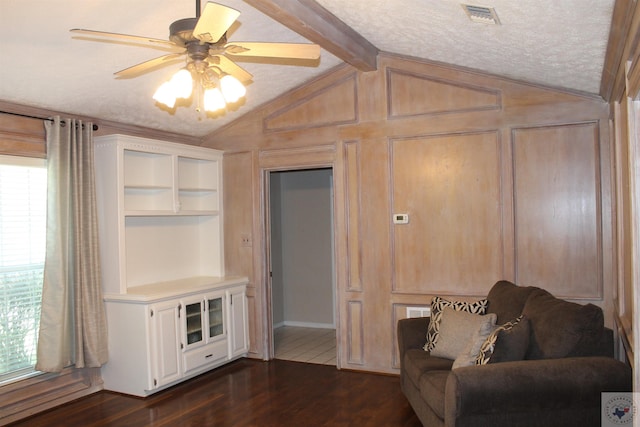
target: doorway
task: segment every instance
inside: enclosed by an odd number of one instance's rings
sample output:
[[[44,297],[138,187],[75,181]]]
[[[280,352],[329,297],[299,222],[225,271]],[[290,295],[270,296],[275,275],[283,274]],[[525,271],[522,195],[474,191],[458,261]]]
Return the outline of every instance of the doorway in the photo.
[[[271,304],[272,356],[279,359],[303,362],[336,365],[336,333],[333,222],[333,170],[329,168],[279,171],[269,171],[269,245]]]

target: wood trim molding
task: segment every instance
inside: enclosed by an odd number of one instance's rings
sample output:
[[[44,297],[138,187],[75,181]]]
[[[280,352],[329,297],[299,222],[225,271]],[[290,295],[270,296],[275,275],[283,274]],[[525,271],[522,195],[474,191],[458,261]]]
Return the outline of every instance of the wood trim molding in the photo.
[[[347,63],[364,72],[377,70],[377,61],[378,49],[372,44],[323,7],[313,0],[244,0],[249,4],[275,20],[330,52]]]
[[[97,136],[120,133],[129,135],[162,140],[167,141],[199,146],[202,142],[202,138],[193,137],[132,125],[125,124],[86,116],[59,111],[27,106],[4,101],[0,101],[0,112],[19,114],[41,117],[50,117],[54,116],[69,117],[73,117],[99,125],[99,129],[93,135]],[[38,122],[40,120],[22,118],[13,116],[10,120],[18,120],[22,119],[34,122]],[[0,128],[6,129],[4,123]],[[44,129],[42,129],[42,134],[44,137]],[[39,123],[38,127],[43,127]]]
[[[60,374],[41,374],[0,387],[0,425],[4,425],[93,393],[103,389],[103,384],[99,368],[87,368],[77,369],[69,367],[64,369]]]
[[[299,169],[306,167],[325,167],[334,163],[336,155],[336,145],[323,145],[321,146],[316,146],[297,148],[292,148],[261,150],[259,152],[259,167],[263,169],[275,170],[292,169],[292,168]]]
[[[614,319],[615,323],[615,331],[620,341],[621,346],[620,350],[624,352],[624,356],[629,363],[633,363],[634,359],[634,350],[633,346],[634,342],[634,336],[632,328],[632,320],[628,317],[622,317],[618,314],[616,314]],[[623,355],[617,353],[616,357],[621,360]]]
[[[45,158],[46,154],[45,132],[42,120],[16,116],[9,114],[0,113],[0,154]]]

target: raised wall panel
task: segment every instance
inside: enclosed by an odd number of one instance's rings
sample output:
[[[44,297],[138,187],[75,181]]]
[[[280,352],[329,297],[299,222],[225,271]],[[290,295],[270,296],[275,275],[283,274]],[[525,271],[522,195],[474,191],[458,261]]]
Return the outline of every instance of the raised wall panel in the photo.
[[[347,302],[347,322],[348,326],[347,345],[347,363],[352,364],[360,365],[364,364],[364,332],[363,305],[361,301],[352,301]]]
[[[224,241],[225,249],[225,272],[229,275],[242,275],[248,277],[247,292],[249,339],[249,356],[254,357],[261,357],[261,332],[256,326],[261,323],[258,319],[261,313],[262,302],[256,296],[256,277],[253,252],[254,246],[259,239],[253,232],[253,185],[254,163],[253,154],[250,150],[232,153],[225,153],[223,160],[223,180],[225,187],[223,203],[225,210],[224,221],[225,237]],[[249,236],[249,244],[245,243],[245,238]]]
[[[251,189],[253,185],[253,156],[251,152],[238,152],[223,155],[223,179],[225,184],[224,199],[225,215],[224,215],[226,271],[230,275],[244,275],[249,277],[249,288],[255,283],[255,275],[253,269],[252,244],[243,243],[243,237],[249,236],[252,243],[256,236],[252,236],[252,225],[253,217],[252,213],[253,203]]]
[[[497,132],[447,135],[396,140],[391,142],[392,162],[392,214],[405,213],[409,215],[409,224],[393,224],[393,291],[407,293],[419,293],[431,290],[443,293],[456,293],[472,295],[486,293],[488,287],[502,276],[503,247],[501,207],[502,203],[500,142]]]
[[[357,122],[357,87],[354,73],[330,86],[312,94],[305,98],[281,110],[277,110],[264,119],[264,129],[268,131],[285,130],[352,123]]]
[[[437,78],[408,73],[388,68],[387,72],[388,86],[388,114],[390,118],[417,115],[475,111],[501,109],[501,96],[498,91],[453,81],[449,81]]]
[[[347,261],[348,276],[347,291],[362,291],[361,274],[361,253],[360,248],[361,244],[360,233],[360,167],[359,142],[349,142],[344,144],[345,172],[346,201],[347,215],[347,226],[348,230],[347,241],[347,245],[348,263]]]
[[[597,123],[585,123],[533,128],[514,129],[512,139],[514,184],[515,260],[516,281],[523,285],[539,286],[558,296],[577,298],[600,298],[603,294],[601,226],[600,206],[599,131]]]

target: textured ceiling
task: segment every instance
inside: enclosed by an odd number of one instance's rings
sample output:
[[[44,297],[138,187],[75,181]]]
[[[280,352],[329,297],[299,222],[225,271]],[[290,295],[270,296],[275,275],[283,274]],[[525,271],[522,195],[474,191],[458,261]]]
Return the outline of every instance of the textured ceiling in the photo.
[[[598,93],[614,4],[614,0],[485,0],[477,1],[432,0],[375,1],[366,0],[316,0],[381,50],[478,69],[491,73],[553,86],[594,93]],[[501,25],[489,25],[470,21],[462,7],[462,3],[495,8]]]
[[[140,46],[72,39],[70,28],[84,28],[167,39],[169,24],[178,19],[195,16],[195,0],[34,0],[1,0],[0,5],[0,100],[193,136],[203,136],[285,92],[323,73],[342,62],[324,49],[318,67],[241,63],[255,77],[249,86],[245,105],[218,118],[199,117],[193,108],[181,107],[172,115],[158,108],[151,98],[156,87],[181,66],[175,65],[162,68],[133,79],[114,80],[112,73],[165,53]],[[501,22],[499,26],[471,22],[457,0],[316,0],[323,6],[382,51],[458,65],[526,81],[597,94],[599,90],[614,0],[485,0],[469,3],[495,8]],[[240,0],[218,0],[222,4],[238,9],[241,13],[229,36],[229,41],[307,42],[303,38]]]

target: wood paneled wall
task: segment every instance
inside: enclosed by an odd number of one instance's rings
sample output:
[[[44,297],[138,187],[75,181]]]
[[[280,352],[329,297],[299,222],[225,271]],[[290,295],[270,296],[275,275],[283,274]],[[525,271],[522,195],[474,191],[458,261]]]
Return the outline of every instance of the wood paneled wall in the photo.
[[[266,243],[265,171],[331,165],[334,171],[339,367],[384,372],[398,372],[395,323],[406,315],[406,306],[428,305],[433,295],[447,295],[453,298],[477,298],[485,296],[496,280],[504,279],[545,288],[557,296],[603,306],[608,325],[612,324],[613,255],[612,238],[611,161],[608,120],[608,104],[599,98],[555,90],[422,61],[384,54],[379,57],[378,71],[361,73],[346,65],[262,107],[204,140],[204,145],[225,150],[225,200],[228,273],[250,276],[251,355],[260,358],[269,358],[269,292]],[[393,213],[408,213],[409,224],[392,224]],[[241,247],[241,236],[251,234],[253,247]]]
[[[615,193],[613,197],[615,205],[615,220],[616,285],[613,289],[616,330],[622,342],[621,351],[634,368],[634,391],[640,389],[640,372],[637,368],[640,364],[640,336],[637,332],[640,327],[640,319],[638,315],[640,304],[640,214],[640,46],[640,7],[637,2],[629,0],[616,0],[605,70],[609,77],[606,82],[610,83],[605,92],[610,97],[612,124],[611,128],[614,150],[613,172]]]

